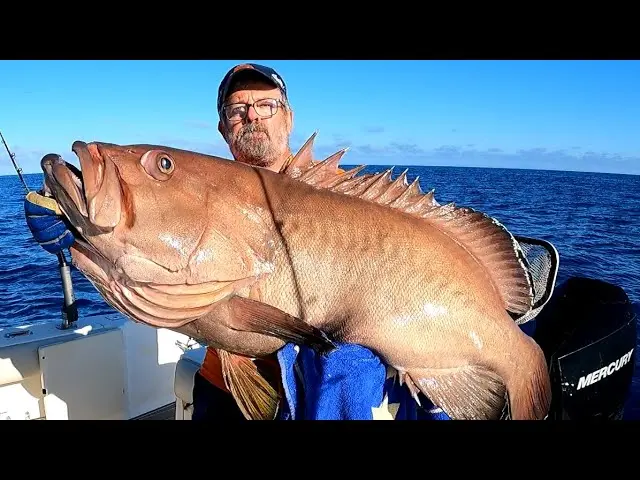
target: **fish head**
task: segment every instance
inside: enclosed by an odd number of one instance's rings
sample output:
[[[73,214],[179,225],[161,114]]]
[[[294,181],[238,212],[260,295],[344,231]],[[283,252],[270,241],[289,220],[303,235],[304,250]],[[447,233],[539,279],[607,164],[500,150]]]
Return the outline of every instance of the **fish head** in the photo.
[[[70,249],[74,265],[92,282],[109,303],[132,318],[159,326],[184,324],[211,309],[216,301],[254,282],[269,271],[271,250],[264,223],[264,215],[246,193],[248,183],[243,181],[251,167],[221,158],[155,145],[117,145],[108,143],[75,141],[71,148],[80,161],[80,170],[55,154],[48,154],[40,161],[45,177],[45,189],[54,197],[76,236],[76,241]]]

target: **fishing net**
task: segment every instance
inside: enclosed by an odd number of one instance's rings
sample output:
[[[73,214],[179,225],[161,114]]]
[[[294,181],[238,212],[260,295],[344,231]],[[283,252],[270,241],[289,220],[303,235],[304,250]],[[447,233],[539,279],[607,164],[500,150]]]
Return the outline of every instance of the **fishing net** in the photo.
[[[521,325],[534,319],[540,312],[548,302],[553,293],[555,285],[559,263],[559,254],[552,244],[543,240],[519,236],[514,236],[516,240],[519,244],[528,263],[533,282],[534,298],[533,308],[521,317],[515,318],[515,323]],[[510,413],[509,402],[505,402],[500,419],[505,420],[511,419]]]
[[[515,319],[515,322],[519,325],[523,324],[535,318],[549,300],[553,292],[556,280],[559,262],[559,254],[552,244],[543,240],[519,236],[515,236],[527,260],[533,278],[534,300],[534,304],[532,309],[524,315]]]

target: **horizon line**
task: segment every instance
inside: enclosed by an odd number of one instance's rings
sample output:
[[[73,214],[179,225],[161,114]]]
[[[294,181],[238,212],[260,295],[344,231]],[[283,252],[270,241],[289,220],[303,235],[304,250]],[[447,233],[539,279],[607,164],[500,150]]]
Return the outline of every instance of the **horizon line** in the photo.
[[[411,167],[434,168],[452,168],[475,169],[510,170],[538,171],[545,172],[574,173],[587,173],[615,175],[640,176],[640,173],[619,172],[592,170],[575,170],[544,168],[522,167],[505,167],[470,165],[471,166],[459,165],[433,164],[426,165],[422,164],[396,163],[392,164],[373,164],[351,163],[346,163],[339,166],[342,167],[355,167],[364,165],[365,168],[376,167],[387,167],[395,170],[395,167]],[[42,175],[44,172],[28,172],[22,171],[22,175]],[[0,174],[0,177],[8,177],[12,176],[19,177],[18,173],[9,173],[7,174]]]

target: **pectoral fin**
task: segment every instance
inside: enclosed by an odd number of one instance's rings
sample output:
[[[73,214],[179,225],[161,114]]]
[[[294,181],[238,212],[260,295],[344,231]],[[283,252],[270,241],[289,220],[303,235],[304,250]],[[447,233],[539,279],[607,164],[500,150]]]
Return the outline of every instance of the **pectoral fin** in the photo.
[[[231,319],[229,327],[237,330],[253,332],[276,337],[285,341],[301,345],[307,345],[323,354],[337,347],[327,336],[324,332],[277,308],[261,302],[237,296],[233,296],[228,303]]]

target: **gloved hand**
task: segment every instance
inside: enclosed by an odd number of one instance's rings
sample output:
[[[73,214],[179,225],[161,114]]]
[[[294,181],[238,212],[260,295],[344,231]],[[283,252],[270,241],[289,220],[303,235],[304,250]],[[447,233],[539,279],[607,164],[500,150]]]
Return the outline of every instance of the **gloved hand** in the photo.
[[[61,217],[62,213],[59,208],[57,202],[52,198],[43,196],[41,192],[31,191],[26,196],[24,202],[24,207],[27,225],[36,241],[44,250],[50,253],[55,254],[72,245],[75,239],[73,235],[66,226]]]

